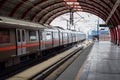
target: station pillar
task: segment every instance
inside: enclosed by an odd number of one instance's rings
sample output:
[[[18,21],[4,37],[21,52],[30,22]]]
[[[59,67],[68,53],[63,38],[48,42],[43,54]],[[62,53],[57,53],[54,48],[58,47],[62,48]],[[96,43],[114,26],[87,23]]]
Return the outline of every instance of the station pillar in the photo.
[[[114,44],[117,44],[117,32],[116,27],[113,28],[114,34]]]
[[[110,28],[111,40],[112,43],[116,44],[117,42],[117,34],[115,26],[114,28]]]
[[[120,46],[120,25],[119,25],[115,28],[117,28],[117,45]]]
[[[112,28],[109,28],[111,37],[111,42],[113,43],[114,40],[112,39],[114,39],[113,32]]]

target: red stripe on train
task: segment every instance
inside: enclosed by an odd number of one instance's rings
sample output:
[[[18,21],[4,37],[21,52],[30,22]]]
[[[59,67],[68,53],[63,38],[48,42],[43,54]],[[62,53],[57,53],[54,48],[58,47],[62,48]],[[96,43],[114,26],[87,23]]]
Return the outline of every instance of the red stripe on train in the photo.
[[[8,47],[4,47],[0,48],[0,51],[7,51],[16,49],[16,46],[10,46]],[[26,47],[39,46],[39,43],[35,43],[33,44],[29,44],[17,46],[17,48],[22,48]]]
[[[16,49],[16,46],[8,46],[10,47],[6,47],[0,48],[0,51],[6,51]]]
[[[31,43],[33,44],[28,44],[17,46],[17,48],[32,47],[35,46],[39,46],[39,43]],[[0,51],[7,51],[16,49],[16,46],[10,46],[8,47],[4,47],[0,48]],[[50,41],[47,41],[43,42],[40,43],[44,44],[52,44],[52,42]],[[57,43],[55,42],[59,42],[59,40],[55,40],[54,42]]]

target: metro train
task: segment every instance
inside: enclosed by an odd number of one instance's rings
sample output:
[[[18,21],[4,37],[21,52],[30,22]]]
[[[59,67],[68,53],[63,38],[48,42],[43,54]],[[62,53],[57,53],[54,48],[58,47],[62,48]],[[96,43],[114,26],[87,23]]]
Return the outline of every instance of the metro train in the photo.
[[[84,33],[76,31],[67,30],[57,27],[53,27],[42,25],[38,23],[34,23],[20,20],[13,19],[1,16],[0,19],[0,68],[5,67],[7,67],[18,64],[19,63],[25,58],[32,58],[37,56],[41,56],[41,58],[43,54],[42,51],[46,51],[57,48],[62,47],[68,46],[79,43],[85,40],[86,39],[86,35]]]

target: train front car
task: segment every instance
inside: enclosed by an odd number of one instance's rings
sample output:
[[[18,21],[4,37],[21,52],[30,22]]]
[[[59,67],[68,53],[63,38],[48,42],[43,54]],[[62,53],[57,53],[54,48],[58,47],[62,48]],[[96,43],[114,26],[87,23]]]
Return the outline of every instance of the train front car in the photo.
[[[35,53],[37,52],[40,51],[39,45],[40,43],[39,43],[39,36],[38,36],[38,31],[40,28],[43,28],[43,26],[39,24],[36,24],[37,23],[25,22],[25,21],[20,21],[21,20],[11,19],[12,18],[0,17],[1,21],[0,21],[0,69],[6,68],[5,67],[7,67],[18,64],[21,60],[23,60],[23,59],[33,58],[33,55],[36,55],[32,53]],[[33,55],[31,56],[31,54],[33,54]],[[29,56],[28,56],[29,55]]]

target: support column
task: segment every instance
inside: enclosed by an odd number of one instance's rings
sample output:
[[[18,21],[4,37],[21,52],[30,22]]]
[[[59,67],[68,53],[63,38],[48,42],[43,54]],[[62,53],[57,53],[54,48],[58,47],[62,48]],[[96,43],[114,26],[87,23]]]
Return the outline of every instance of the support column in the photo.
[[[115,28],[110,28],[111,38],[111,42],[115,44],[117,43],[117,37],[116,32],[116,28],[114,27]]]
[[[117,28],[117,37],[118,35],[117,41],[118,39],[118,44],[117,44],[119,47],[120,43],[120,25],[118,25]]]
[[[113,29],[114,37],[114,44],[117,44],[117,34],[115,26]]]
[[[113,44],[114,40],[113,29],[111,28],[109,28],[111,37],[111,41]]]

